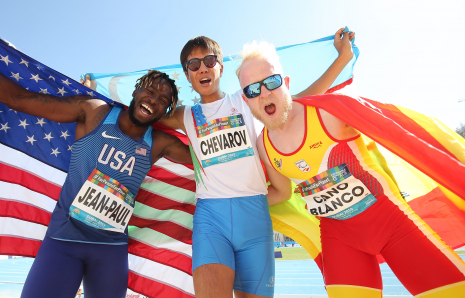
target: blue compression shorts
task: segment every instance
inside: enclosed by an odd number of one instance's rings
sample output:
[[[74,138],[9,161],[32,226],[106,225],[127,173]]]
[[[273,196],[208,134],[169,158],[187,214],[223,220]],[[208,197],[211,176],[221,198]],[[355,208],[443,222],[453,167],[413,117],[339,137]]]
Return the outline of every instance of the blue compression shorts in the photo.
[[[86,298],[106,298],[125,297],[128,283],[128,245],[107,245],[56,240],[46,236],[43,241],[28,275],[20,298],[34,298],[67,297],[74,298],[82,280],[84,283],[84,294]]]
[[[275,268],[274,261],[273,230],[267,200],[265,195],[219,199],[198,199],[194,216],[193,237],[193,270],[202,265],[216,263],[226,265],[235,271],[234,289],[243,292],[263,296],[272,297],[274,293],[274,276]]]

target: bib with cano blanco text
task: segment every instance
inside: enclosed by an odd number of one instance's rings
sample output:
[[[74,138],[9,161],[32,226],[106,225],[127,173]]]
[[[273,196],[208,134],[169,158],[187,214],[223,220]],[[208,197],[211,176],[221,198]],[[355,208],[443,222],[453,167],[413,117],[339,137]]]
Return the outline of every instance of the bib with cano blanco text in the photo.
[[[362,182],[351,174],[346,164],[332,168],[317,175],[297,185],[295,192],[300,193],[307,203],[307,208],[310,214],[317,216],[341,220],[347,219],[359,214],[375,203],[376,199]]]

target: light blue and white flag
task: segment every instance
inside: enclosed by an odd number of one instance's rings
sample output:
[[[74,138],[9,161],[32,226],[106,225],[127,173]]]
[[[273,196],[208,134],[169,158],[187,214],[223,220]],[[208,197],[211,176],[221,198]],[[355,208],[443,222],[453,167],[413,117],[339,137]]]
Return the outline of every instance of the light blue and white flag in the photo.
[[[291,94],[299,93],[320,77],[333,62],[338,57],[338,53],[333,45],[334,35],[330,36],[306,43],[293,45],[277,48],[277,51],[286,76],[291,78],[290,88]],[[181,64],[177,64],[167,66],[155,67],[133,72],[115,73],[88,73],[91,78],[93,87],[97,92],[110,98],[115,101],[121,102],[128,106],[132,99],[132,95],[137,79],[144,75],[151,69],[156,69],[167,73],[176,83],[179,93],[179,105],[193,105],[200,100],[200,95],[194,91],[191,85],[187,80],[182,68]],[[232,93],[240,89],[239,82],[235,72],[240,63],[240,59],[235,56],[225,56],[223,60],[224,65],[223,74],[221,81],[221,90],[228,93]],[[331,88],[341,84],[351,79],[353,75],[353,68],[359,55],[359,50],[352,41],[354,56],[332,85]],[[81,77],[85,79],[85,74]]]

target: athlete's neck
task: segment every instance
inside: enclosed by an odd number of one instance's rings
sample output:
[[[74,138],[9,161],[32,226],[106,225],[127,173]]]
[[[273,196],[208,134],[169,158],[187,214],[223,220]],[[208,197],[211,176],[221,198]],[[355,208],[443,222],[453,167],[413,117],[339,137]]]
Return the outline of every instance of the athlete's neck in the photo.
[[[140,140],[148,129],[148,127],[141,127],[136,125],[130,120],[128,111],[126,110],[121,112],[121,114],[119,118],[118,125],[121,131],[128,136],[136,140]]]
[[[225,93],[218,89],[217,91],[211,94],[207,95],[201,95],[201,99],[200,103],[204,104],[214,102],[219,100],[225,97]]]

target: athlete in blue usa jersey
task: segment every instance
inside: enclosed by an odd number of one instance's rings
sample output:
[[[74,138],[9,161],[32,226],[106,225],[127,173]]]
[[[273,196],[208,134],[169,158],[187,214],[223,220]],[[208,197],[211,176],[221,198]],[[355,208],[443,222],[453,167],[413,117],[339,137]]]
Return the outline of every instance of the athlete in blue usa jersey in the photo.
[[[189,148],[175,137],[159,131],[153,131],[151,125],[165,115],[171,116],[176,108],[178,98],[175,83],[166,74],[158,71],[151,71],[146,75],[140,78],[133,93],[133,99],[128,110],[115,106],[111,106],[101,100],[82,95],[60,98],[50,95],[31,92],[23,88],[8,78],[0,74],[0,101],[12,109],[58,122],[76,122],[76,139],[73,146],[69,170],[57,204],[52,214],[48,229],[26,281],[21,297],[74,297],[83,279],[85,297],[125,297],[128,279],[128,260],[127,256],[128,242],[127,226],[134,207],[135,197],[144,178],[151,168],[152,164],[162,157],[167,157],[177,162],[192,163]]]

